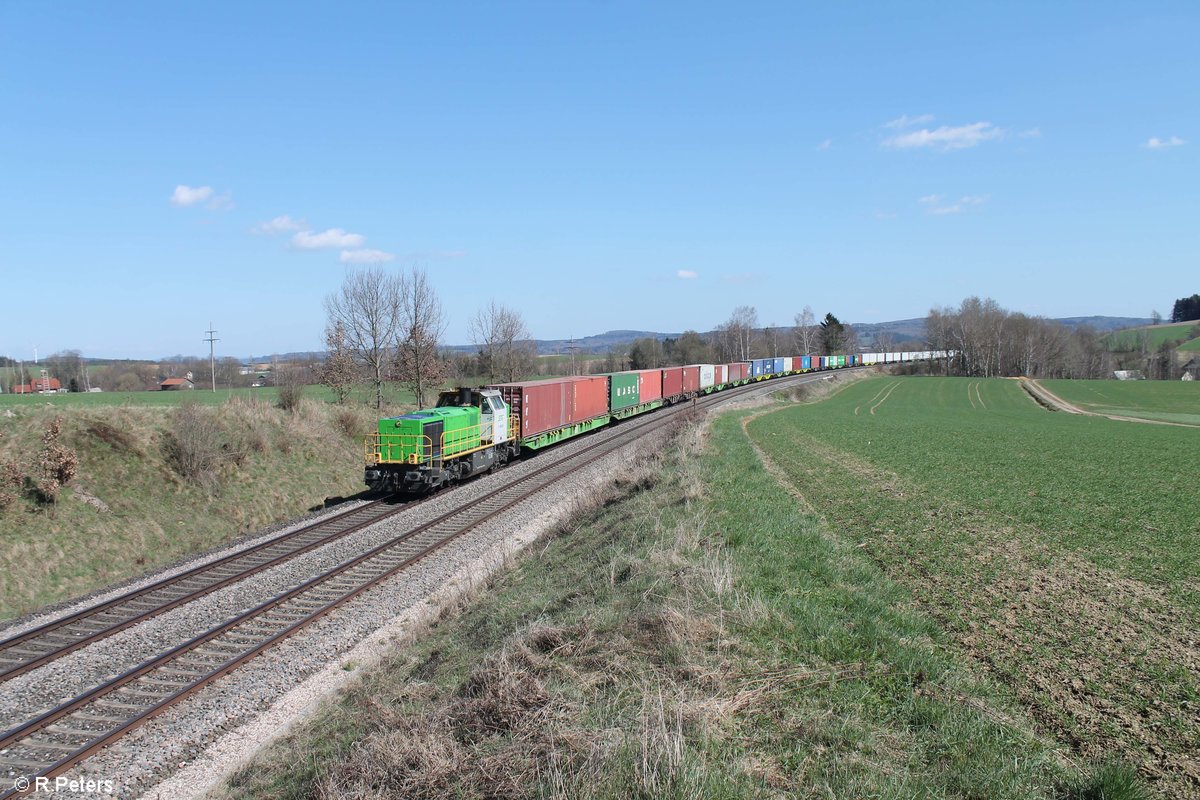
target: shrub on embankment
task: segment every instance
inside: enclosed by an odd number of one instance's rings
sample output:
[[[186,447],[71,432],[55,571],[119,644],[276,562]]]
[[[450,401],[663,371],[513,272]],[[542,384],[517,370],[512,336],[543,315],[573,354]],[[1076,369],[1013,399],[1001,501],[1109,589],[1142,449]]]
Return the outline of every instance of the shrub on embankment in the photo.
[[[141,573],[271,523],[296,516],[334,496],[355,494],[361,487],[361,435],[373,427],[374,411],[307,401],[290,413],[267,402],[239,398],[218,406],[181,405],[175,408],[115,406],[22,407],[0,418],[0,491],[7,501],[0,506],[0,618],[10,617]],[[43,439],[56,423],[59,429],[50,442]]]

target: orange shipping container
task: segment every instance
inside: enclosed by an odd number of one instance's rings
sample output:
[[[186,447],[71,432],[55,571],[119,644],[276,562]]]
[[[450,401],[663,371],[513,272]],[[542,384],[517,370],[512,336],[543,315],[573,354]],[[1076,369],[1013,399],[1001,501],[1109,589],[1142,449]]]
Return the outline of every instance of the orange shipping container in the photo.
[[[512,412],[520,418],[522,439],[609,414],[608,378],[604,376],[584,376],[499,384],[489,387],[499,390]]]

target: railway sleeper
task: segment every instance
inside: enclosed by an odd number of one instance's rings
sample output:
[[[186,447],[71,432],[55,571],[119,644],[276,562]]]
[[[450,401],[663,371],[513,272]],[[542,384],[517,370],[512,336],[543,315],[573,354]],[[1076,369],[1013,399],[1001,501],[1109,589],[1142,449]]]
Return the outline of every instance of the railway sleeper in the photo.
[[[90,739],[95,738],[98,731],[72,727],[59,721],[48,725],[43,731],[66,737],[72,737]]]
[[[78,744],[66,744],[59,742],[40,740],[31,737],[22,741],[22,748],[35,752],[41,750],[65,754],[71,753],[80,748]],[[89,733],[87,738],[94,738],[95,733]]]
[[[146,705],[134,703],[124,703],[109,699],[105,698],[92,701],[92,705],[104,710],[105,709],[124,713],[125,717],[120,720],[122,722],[126,721],[129,716],[140,713],[147,709]]]
[[[7,649],[5,652],[15,654],[23,657],[21,661],[27,661],[31,657],[35,658],[43,655],[48,651],[44,649],[36,650],[27,648],[23,646],[14,646]]]
[[[116,717],[108,714],[98,713],[90,709],[81,709],[71,714],[68,718],[74,721],[88,723],[107,728],[117,724],[122,724],[128,720],[128,716]]]
[[[11,774],[22,774],[26,772],[39,770],[47,766],[46,760],[35,761],[5,754],[0,756],[0,769],[8,768]]]

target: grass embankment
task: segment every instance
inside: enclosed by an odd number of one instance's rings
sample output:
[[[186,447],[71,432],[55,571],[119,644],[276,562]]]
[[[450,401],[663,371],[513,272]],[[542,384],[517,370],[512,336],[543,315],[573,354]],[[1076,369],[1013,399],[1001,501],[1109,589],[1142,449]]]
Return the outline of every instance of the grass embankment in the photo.
[[[37,454],[43,429],[57,416],[63,420],[61,443],[79,453],[78,474],[49,506],[24,498],[0,512],[0,618],[7,618],[117,582],[279,520],[294,517],[331,496],[356,494],[362,487],[362,434],[371,430],[374,412],[363,407],[344,408],[308,401],[293,415],[260,401],[237,399],[213,408],[193,408],[191,414],[164,407],[28,406],[14,409],[11,417],[0,414],[0,461],[27,463]],[[202,450],[190,462],[197,470],[193,480],[185,479],[171,460],[172,435],[186,416],[191,445]]]
[[[222,405],[235,399],[254,403],[275,404],[279,401],[278,388],[272,387],[207,390],[199,383],[196,389],[179,391],[157,391],[33,394],[0,394],[0,408],[45,407],[53,408],[82,406],[91,407],[136,406],[177,406],[187,403],[206,405]],[[398,386],[390,385],[385,390],[385,401],[388,406],[412,407],[415,403],[414,394]],[[314,385],[304,387],[304,398],[317,403],[332,403],[335,397],[326,386]],[[353,398],[355,403],[366,404],[375,402],[373,390],[360,386],[354,389]]]
[[[1196,335],[1192,332],[1198,325],[1197,321],[1190,321],[1127,329],[1112,332],[1101,339],[1104,344],[1111,352],[1138,350],[1144,344],[1151,349],[1156,349],[1164,344],[1182,342],[1192,339]]]
[[[1200,529],[1195,512],[1195,454],[1200,451],[1200,430],[1126,423],[1041,410],[1010,380],[887,378],[853,385],[829,402],[788,409],[751,423],[750,433],[789,481],[838,530],[916,598],[918,607],[934,618],[959,651],[1010,687],[1041,725],[1085,760],[1115,754],[1134,764],[1170,797],[1200,797],[1200,650],[1194,633],[1200,621]]]
[[[1084,410],[1099,414],[1125,416],[1161,421],[1200,425],[1200,382],[1166,381],[1059,380],[1043,380],[1039,382],[1057,396]]]
[[[1128,774],[1116,768],[1086,782],[992,686],[947,654],[943,637],[912,605],[908,591],[888,579],[867,554],[820,521],[765,470],[742,427],[745,412],[719,418],[707,445],[694,433],[607,495],[598,486],[596,507],[542,543],[512,570],[497,576],[479,596],[363,675],[357,685],[231,778],[224,795],[261,798],[434,797],[708,798],[713,797],[886,797],[1037,798],[1128,797]]]

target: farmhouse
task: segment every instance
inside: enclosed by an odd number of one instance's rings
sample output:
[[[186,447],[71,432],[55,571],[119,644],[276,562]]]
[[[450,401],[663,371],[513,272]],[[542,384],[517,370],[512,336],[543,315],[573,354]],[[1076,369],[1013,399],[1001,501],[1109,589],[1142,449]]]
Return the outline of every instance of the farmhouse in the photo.
[[[159,385],[159,389],[165,391],[190,390],[194,389],[194,384],[190,377],[182,378],[168,378],[162,381]]]

